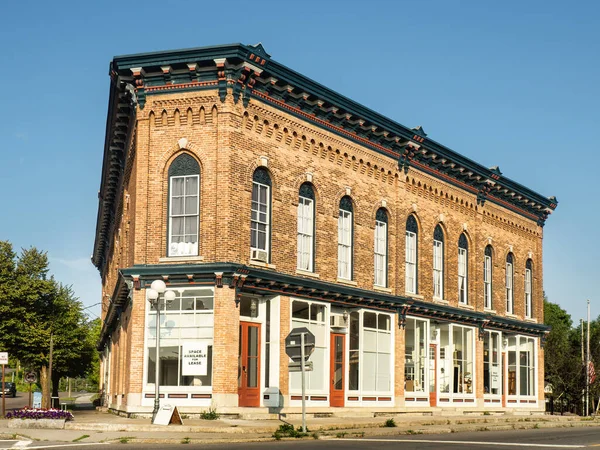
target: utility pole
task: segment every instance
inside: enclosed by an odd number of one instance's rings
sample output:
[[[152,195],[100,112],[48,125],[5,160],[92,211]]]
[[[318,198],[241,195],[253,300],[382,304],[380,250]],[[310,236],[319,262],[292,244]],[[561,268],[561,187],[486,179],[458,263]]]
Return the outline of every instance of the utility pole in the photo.
[[[49,363],[48,378],[47,382],[49,386],[48,393],[49,391],[49,398],[50,396],[49,403],[51,409],[53,407],[52,402],[52,379],[53,357],[53,332],[51,332],[50,337],[50,342]]]
[[[590,357],[590,301],[588,298],[587,303],[587,356],[585,368],[586,372],[586,416],[589,415],[589,387],[590,379],[589,375]]]
[[[584,320],[580,318],[581,339],[581,360],[585,371],[585,364],[584,343]],[[582,413],[584,412],[585,408],[585,390],[584,392],[583,390],[581,399],[582,403]]]

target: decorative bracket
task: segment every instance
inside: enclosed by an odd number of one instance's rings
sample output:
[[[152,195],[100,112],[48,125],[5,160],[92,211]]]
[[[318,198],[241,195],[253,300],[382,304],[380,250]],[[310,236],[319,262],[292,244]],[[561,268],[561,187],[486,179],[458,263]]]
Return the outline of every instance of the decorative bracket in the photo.
[[[222,288],[223,286],[223,272],[215,272],[215,286],[218,288]]]
[[[545,210],[541,212],[540,216],[538,216],[537,225],[542,227],[545,225],[545,221],[546,221],[551,211]]]
[[[229,285],[229,287],[235,289],[235,300],[236,308],[238,307],[241,300],[242,290],[243,285],[247,277],[248,276],[244,274],[234,273]]]
[[[226,58],[219,58],[214,60],[217,68],[218,84],[218,91],[221,102],[225,102],[226,97],[227,93],[227,82],[225,70],[225,66]]]
[[[550,333],[550,331],[543,331],[545,332],[541,335],[540,336],[540,344],[541,348],[544,348],[548,337]]]
[[[494,184],[488,183],[482,185],[479,190],[477,194],[477,205],[485,206],[484,205],[485,203],[493,185]]]
[[[405,174],[407,174],[410,166],[410,162],[414,159],[417,151],[419,150],[420,146],[412,144],[404,146],[404,151],[400,156],[398,162],[399,169],[403,170]]]
[[[484,340],[485,336],[485,329],[488,325],[490,321],[491,320],[487,319],[480,322],[479,321],[478,330],[478,336],[479,340]]]
[[[410,308],[410,305],[406,305],[401,308],[403,309],[398,309],[399,319],[399,328],[401,329],[405,329],[406,321],[406,317],[407,313]]]
[[[139,290],[141,289],[141,285],[140,276],[138,275],[131,275],[133,288],[137,290]]]

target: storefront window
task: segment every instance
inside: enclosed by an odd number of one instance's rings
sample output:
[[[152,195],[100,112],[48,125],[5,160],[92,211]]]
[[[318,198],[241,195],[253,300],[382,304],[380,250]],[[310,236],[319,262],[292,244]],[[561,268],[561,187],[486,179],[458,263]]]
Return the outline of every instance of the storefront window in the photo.
[[[440,362],[439,367],[440,389],[440,393],[469,394],[474,393],[474,342],[473,344],[474,328],[448,324],[440,326]]]
[[[363,344],[362,387],[363,391],[378,391],[387,392],[391,390],[391,332],[390,325],[391,321],[389,315],[365,311],[363,314],[363,334],[364,332]]]
[[[349,342],[349,390],[358,390],[360,377],[359,378],[360,368],[359,360],[360,358],[360,314],[357,312],[352,312],[350,315]]]
[[[194,289],[174,289],[177,298],[169,305],[162,305],[160,326],[161,332],[159,361],[160,365],[160,385],[165,386],[212,386],[212,352],[214,328],[214,319],[213,310],[214,296],[212,288]],[[156,311],[151,307],[148,312],[147,325],[147,384],[154,384],[155,380],[156,348]],[[205,352],[205,365],[202,370],[189,376],[184,353],[184,346],[191,346]]]
[[[424,392],[426,384],[426,378],[425,380],[427,357],[426,350],[428,345],[427,338],[427,323],[425,320],[413,319],[407,319],[405,329],[405,390],[408,392]]]
[[[326,321],[327,309],[325,304],[316,303],[298,300],[292,300],[292,309],[291,328],[304,327],[308,328],[315,336],[315,349],[309,360],[313,362],[313,371],[307,372],[305,380],[307,391],[315,393],[323,393],[328,387],[327,381],[329,370],[329,363],[326,359],[326,351],[329,335],[328,322]],[[290,390],[297,392],[301,390],[301,372],[292,372],[290,375]]]
[[[522,336],[511,336],[508,340],[508,395],[535,396],[535,339],[530,337]]]
[[[485,334],[484,345],[484,394],[500,395],[502,390],[502,375],[500,357],[501,357],[500,348],[500,333],[487,331]]]

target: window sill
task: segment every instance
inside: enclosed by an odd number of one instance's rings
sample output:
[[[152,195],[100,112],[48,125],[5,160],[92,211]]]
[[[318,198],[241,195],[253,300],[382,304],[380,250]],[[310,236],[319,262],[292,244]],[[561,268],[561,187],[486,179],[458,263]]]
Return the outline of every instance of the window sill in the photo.
[[[507,317],[515,319],[519,319],[519,318],[516,314],[508,313],[508,312],[504,315]]]
[[[339,283],[344,284],[351,286],[356,286],[358,285],[356,281],[349,280],[345,279],[337,278],[337,280],[335,280]]]
[[[424,296],[423,295],[407,292],[405,292],[405,295],[410,297],[416,299],[424,300]]]
[[[484,312],[493,314],[497,314],[497,311],[496,310],[484,308]]]
[[[461,308],[470,310],[474,310],[475,309],[473,305],[458,303],[458,307]]]
[[[392,293],[392,289],[381,286],[374,285],[373,289],[376,291],[377,291],[390,294]]]
[[[172,257],[163,257],[159,258],[159,263],[185,262],[191,262],[202,261],[204,260],[203,256],[174,256]]]
[[[532,323],[538,323],[538,320],[535,318],[530,318],[532,317],[527,318],[527,316],[524,320],[524,321]]]
[[[297,275],[306,276],[314,278],[320,278],[320,275],[316,273],[300,269],[296,269],[296,272],[295,272]]]
[[[449,303],[449,301],[439,298],[434,297],[433,299],[434,303],[438,303],[448,305]]]
[[[262,262],[261,261],[253,260],[249,260],[249,265],[265,268],[274,269],[276,269],[276,265]]]

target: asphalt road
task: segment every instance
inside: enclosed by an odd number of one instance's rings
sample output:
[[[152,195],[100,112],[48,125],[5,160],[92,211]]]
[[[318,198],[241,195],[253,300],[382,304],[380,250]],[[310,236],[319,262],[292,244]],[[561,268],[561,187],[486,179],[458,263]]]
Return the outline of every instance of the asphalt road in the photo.
[[[283,449],[292,450],[325,449],[337,450],[350,449],[403,450],[443,449],[448,450],[474,450],[478,449],[493,450],[514,449],[523,450],[528,448],[537,450],[550,449],[571,449],[600,447],[600,427],[572,428],[477,432],[438,435],[388,436],[364,438],[352,438],[317,440],[303,440],[225,444],[187,444],[184,449],[200,449],[221,450],[228,449],[259,450],[274,450]],[[32,442],[27,445],[13,441],[2,441],[0,445],[0,449],[11,448],[39,449],[52,448],[61,448],[93,450],[107,450],[107,447],[125,445],[120,443],[110,444],[95,444],[57,443],[44,441]],[[144,444],[126,443],[126,450],[159,449],[181,449],[182,444]],[[193,434],[189,437],[193,440]]]
[[[24,407],[28,405],[28,398],[29,392],[17,392],[15,399],[11,396],[7,396],[5,400],[6,408],[7,412],[14,409],[19,409]],[[1,408],[2,397],[0,395],[0,406]]]

